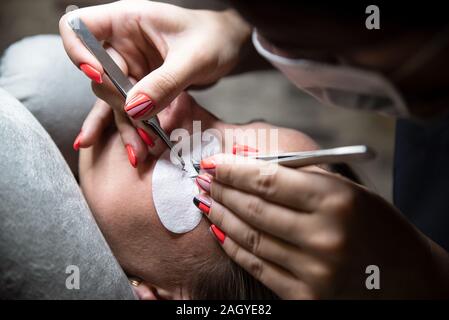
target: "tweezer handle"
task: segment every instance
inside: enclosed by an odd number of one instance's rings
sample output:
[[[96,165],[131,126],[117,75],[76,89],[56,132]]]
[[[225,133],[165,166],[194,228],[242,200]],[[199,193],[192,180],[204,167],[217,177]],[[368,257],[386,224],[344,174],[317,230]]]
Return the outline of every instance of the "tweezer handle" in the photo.
[[[173,150],[174,146],[174,145],[169,138],[165,133],[161,127],[160,127],[158,119],[155,117],[153,117],[148,120],[143,120],[143,123],[146,125],[150,126],[150,127],[164,142],[170,149],[171,150]]]
[[[257,156],[252,156],[254,158],[271,162],[278,163],[281,165],[288,167],[299,167],[317,164],[342,163],[358,161],[365,161],[374,158],[375,154],[370,148],[364,145],[358,145],[354,146],[350,146],[310,151],[290,153],[286,153],[277,155]]]
[[[93,54],[102,65],[105,72],[118,90],[125,99],[127,98],[127,94],[133,86],[129,79],[121,70],[101,44],[89,30],[88,28],[80,18],[73,16],[69,21],[69,25],[78,37],[84,44],[89,51]],[[142,121],[143,124],[148,126],[160,137],[170,150],[173,150],[174,146],[166,132],[162,129],[156,116],[155,116],[148,120]],[[185,163],[179,153],[175,153],[175,155],[184,169]]]

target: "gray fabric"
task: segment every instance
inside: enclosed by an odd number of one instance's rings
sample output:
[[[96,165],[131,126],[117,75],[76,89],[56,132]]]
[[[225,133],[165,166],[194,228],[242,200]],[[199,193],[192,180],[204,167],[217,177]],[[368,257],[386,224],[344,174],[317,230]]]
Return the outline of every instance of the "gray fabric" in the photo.
[[[114,257],[96,224],[74,177],[57,147],[49,135],[28,110],[10,94],[0,88],[0,293],[1,299],[131,299],[135,297],[126,277]],[[68,71],[65,78],[55,68],[48,80],[41,74],[48,66],[59,59],[55,53],[60,49],[57,38],[40,38],[40,46],[31,48],[34,40],[25,40],[11,47],[3,60],[0,84],[13,91],[49,129],[63,147],[65,137],[71,143],[73,139],[68,132],[72,125],[64,125],[79,106],[85,111],[87,98],[74,93],[80,91],[77,82],[78,75],[72,77]],[[66,267],[76,265],[80,271],[80,289],[66,289]],[[11,73],[14,68],[15,56],[23,69]],[[51,110],[64,110],[66,116],[56,115]],[[34,62],[27,61],[24,57],[31,54]],[[79,122],[80,115],[75,114],[74,122]],[[52,119],[59,119],[60,123],[51,124]],[[68,66],[62,66],[63,70],[68,70]],[[78,73],[73,68],[70,73]],[[81,87],[86,85],[84,78]]]
[[[41,35],[23,39],[10,46],[5,52],[2,58],[0,68],[0,86],[19,100],[31,112],[47,131],[61,151],[73,172],[77,172],[77,154],[72,148],[73,142],[81,127],[82,123],[93,104],[95,99],[90,87],[90,80],[72,64],[65,52],[60,37],[55,35]]]

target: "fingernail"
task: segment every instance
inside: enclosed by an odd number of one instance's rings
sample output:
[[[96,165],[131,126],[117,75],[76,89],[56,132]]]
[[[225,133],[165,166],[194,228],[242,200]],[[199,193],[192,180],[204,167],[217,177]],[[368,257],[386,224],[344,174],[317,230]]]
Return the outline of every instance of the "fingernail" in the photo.
[[[155,143],[154,142],[147,132],[143,129],[141,128],[137,128],[137,131],[139,135],[146,144],[151,147],[154,147]]]
[[[233,147],[233,154],[235,155],[240,154],[247,155],[251,153],[258,153],[258,149],[245,145],[234,144]]]
[[[137,167],[137,158],[136,158],[134,150],[131,145],[127,144],[126,147],[127,152],[128,154],[128,158],[131,165],[135,168]]]
[[[197,208],[199,208],[203,213],[208,214],[209,214],[211,205],[211,201],[210,198],[204,195],[196,195],[193,200],[193,202]]]
[[[74,141],[73,145],[73,149],[76,151],[78,151],[80,147],[82,135],[82,131],[79,132],[81,133],[79,133]]]
[[[153,103],[150,98],[146,95],[141,93],[139,93],[126,103],[126,104],[124,108],[125,112],[134,119],[136,119],[140,117],[154,107]]]
[[[210,174],[211,176],[215,176],[215,169],[216,165],[214,160],[210,159],[202,159],[200,163],[200,169],[204,172]]]
[[[217,225],[212,224],[210,227],[210,229],[218,241],[222,244],[224,243],[226,237],[225,233],[216,226]]]
[[[210,186],[211,180],[209,176],[205,175],[198,175],[196,179],[196,182],[201,189],[206,192],[210,192]]]
[[[100,84],[103,82],[102,79],[101,73],[90,65],[88,64],[84,63],[79,65],[80,69],[92,80]]]

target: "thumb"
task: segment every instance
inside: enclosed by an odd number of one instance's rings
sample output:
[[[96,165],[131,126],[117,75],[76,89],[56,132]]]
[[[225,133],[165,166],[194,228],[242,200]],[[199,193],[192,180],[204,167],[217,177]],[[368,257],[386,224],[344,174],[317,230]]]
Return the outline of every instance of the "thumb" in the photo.
[[[175,63],[174,59],[167,59],[160,67],[156,69],[136,83],[132,89],[128,93],[126,102],[124,108],[125,112],[132,118],[136,120],[145,120],[150,118],[158,113],[167,106],[187,87],[191,84],[191,81],[194,77],[194,69],[190,67],[191,63]]]

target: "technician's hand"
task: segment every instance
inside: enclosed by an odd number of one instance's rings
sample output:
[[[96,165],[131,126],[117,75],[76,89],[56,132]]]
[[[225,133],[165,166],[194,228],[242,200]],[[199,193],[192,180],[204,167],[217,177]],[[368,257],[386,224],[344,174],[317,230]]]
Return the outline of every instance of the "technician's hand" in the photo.
[[[130,164],[136,168],[139,163],[143,162],[149,153],[156,154],[164,147],[161,143],[156,147],[156,142],[158,138],[151,129],[144,125],[141,121],[130,118],[122,111],[124,99],[118,92],[108,78],[102,85],[94,86],[94,88],[99,95],[106,97],[108,102],[98,99],[86,118],[79,133],[74,142],[73,147],[76,150],[89,147],[97,142],[106,128],[110,126],[112,120],[114,120],[125,149],[127,153]],[[122,56],[112,48],[107,48],[108,53],[125,74],[128,74],[128,67]],[[130,81],[135,82],[134,78],[130,78]]]
[[[190,10],[166,4],[141,0],[135,1],[120,1],[109,4],[80,9],[63,16],[60,22],[60,31],[65,48],[72,61],[93,80],[93,89],[97,96],[113,107],[121,99],[116,90],[108,80],[101,65],[86,48],[67,24],[68,15],[76,15],[81,18],[98,40],[105,40],[105,47],[112,47],[123,59],[127,74],[138,82],[130,91],[125,106],[123,102],[119,103],[122,112],[125,111],[132,120],[149,119],[164,108],[186,88],[190,86],[203,86],[212,84],[228,73],[238,61],[242,46],[249,39],[250,28],[235,12],[230,10],[219,12],[200,10]],[[144,157],[138,151],[139,157]]]
[[[211,229],[224,250],[231,258],[283,299],[346,298],[394,298],[448,296],[448,282],[447,253],[428,240],[406,221],[397,210],[381,198],[364,188],[336,175],[328,173],[320,169],[306,170],[296,170],[278,166],[274,173],[266,162],[254,161],[250,164],[240,162],[241,158],[229,155],[219,155],[201,161],[201,167],[207,174],[199,177],[197,182],[206,192],[193,200],[213,224]],[[376,284],[365,271],[370,264],[379,267],[380,290],[368,290],[366,284]]]

